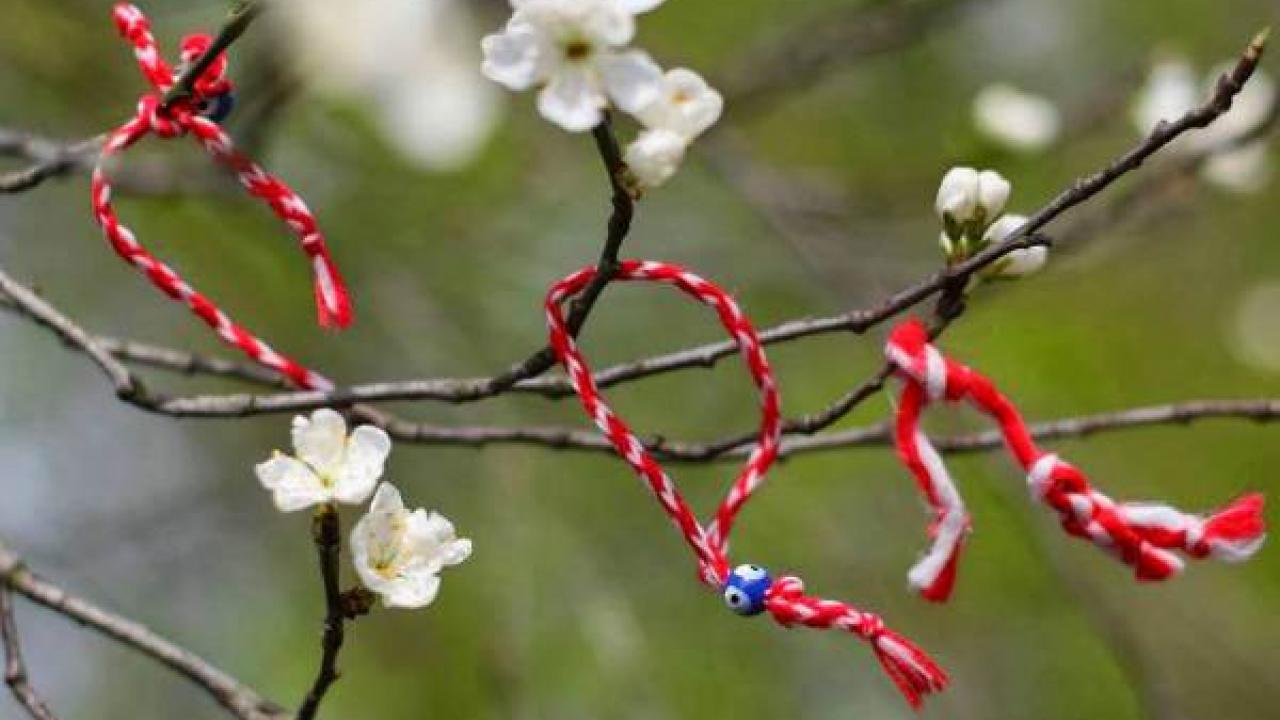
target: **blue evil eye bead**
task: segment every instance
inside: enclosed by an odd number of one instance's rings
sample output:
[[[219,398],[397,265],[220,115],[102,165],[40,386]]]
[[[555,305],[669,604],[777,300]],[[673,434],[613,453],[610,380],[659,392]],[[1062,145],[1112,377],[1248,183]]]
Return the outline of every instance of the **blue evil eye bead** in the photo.
[[[228,92],[208,99],[204,102],[201,111],[206,118],[216,123],[221,123],[230,113],[234,107],[235,103],[234,93]]]
[[[758,565],[745,564],[734,568],[724,586],[722,596],[726,605],[731,611],[744,616],[756,615],[764,611],[766,596],[773,582],[767,571]]]

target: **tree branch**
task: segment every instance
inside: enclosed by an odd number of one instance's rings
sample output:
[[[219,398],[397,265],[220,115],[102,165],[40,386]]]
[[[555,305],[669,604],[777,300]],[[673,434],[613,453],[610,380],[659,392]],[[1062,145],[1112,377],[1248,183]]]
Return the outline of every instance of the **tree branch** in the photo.
[[[318,558],[326,609],[322,639],[322,656],[319,670],[311,688],[307,694],[297,716],[297,720],[313,720],[326,693],[339,676],[337,662],[344,640],[344,627],[346,616],[340,588],[339,569],[341,536],[339,517],[335,507],[327,504],[320,507],[313,518],[312,535]]]
[[[173,86],[165,94],[161,100],[161,107],[166,110],[176,102],[191,97],[196,82],[213,63],[217,57],[235,43],[259,14],[261,10],[260,0],[241,0],[229,14],[227,19],[206,51],[187,67],[183,68]]]
[[[1071,417],[1030,424],[1029,429],[1033,437],[1040,440],[1083,437],[1144,426],[1185,425],[1209,419],[1234,419],[1268,423],[1280,420],[1280,398],[1209,399],[1140,407],[1098,414]],[[614,453],[612,446],[597,431],[557,426],[500,427],[496,426],[440,427],[393,421],[386,426],[388,432],[399,440],[434,445],[481,447],[493,445],[525,445],[562,450]],[[891,428],[884,422],[867,426],[805,437],[803,430],[787,432],[781,445],[780,457],[856,448],[888,446],[892,443]],[[651,435],[643,442],[657,457],[674,462],[699,463],[738,459],[749,455],[749,443],[736,439],[700,443],[669,440],[659,435]],[[992,450],[1001,446],[1004,440],[996,430],[939,438],[933,441],[940,452],[955,454]],[[858,388],[870,388],[872,382]]]
[[[102,609],[85,600],[75,596],[28,570],[17,555],[0,541],[0,584],[51,610],[156,660],[208,692],[220,705],[242,720],[282,720],[291,716],[250,688],[190,651],[157,634],[141,624]]]
[[[57,718],[30,684],[21,649],[15,617],[11,591],[7,585],[0,585],[0,637],[3,641],[5,656],[5,681],[15,699],[27,712],[33,720],[57,720]]]

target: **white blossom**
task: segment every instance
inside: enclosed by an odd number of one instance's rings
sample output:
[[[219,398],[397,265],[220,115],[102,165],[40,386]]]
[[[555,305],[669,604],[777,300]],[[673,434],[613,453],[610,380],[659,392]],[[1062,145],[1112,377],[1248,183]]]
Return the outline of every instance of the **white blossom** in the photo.
[[[1042,245],[1036,245],[1031,247],[1015,249],[1007,254],[994,265],[994,275],[1000,277],[1016,278],[1035,273],[1044,267],[1048,259],[1048,248]],[[984,237],[987,243],[997,244],[1003,241],[1027,222],[1028,217],[1015,214],[1009,214],[1003,216],[989,227]]]
[[[672,177],[679,167],[687,147],[687,140],[679,134],[666,130],[646,130],[640,134],[636,140],[627,147],[624,159],[636,179],[646,188],[657,187]]]
[[[410,608],[426,607],[436,598],[440,583],[440,573],[444,568],[460,564],[469,557],[472,547],[470,539],[457,538],[453,525],[441,515],[421,509],[409,510],[405,507],[399,491],[389,483],[383,483],[379,488],[366,515],[359,520],[352,530],[350,544],[354,565],[363,584],[381,597],[385,607]]]
[[[255,467],[257,477],[264,487],[273,493],[274,502],[280,511],[289,512],[320,504],[334,502],[357,504],[364,502],[372,493],[383,472],[386,460],[391,448],[390,438],[381,429],[368,425],[357,427],[349,436],[342,416],[329,408],[314,411],[310,417],[294,417],[292,428],[292,441],[296,456],[276,451],[271,458]]]
[[[723,107],[723,99],[719,92],[709,86],[699,74],[686,68],[676,68],[667,72],[662,76],[658,97],[635,113],[637,117],[649,130],[663,130],[675,133],[691,141],[711,127],[720,117]]]
[[[495,128],[499,109],[497,89],[482,76],[474,60],[474,44],[480,35],[474,20],[474,3],[463,0],[386,0],[366,3],[347,0],[280,0],[271,7],[278,12],[282,46],[305,73],[309,86],[324,94],[367,109],[390,144],[409,159],[428,169],[451,170],[467,165],[479,152]]]
[[[612,0],[513,0],[514,13],[502,31],[485,37],[482,42],[484,57],[482,71],[487,77],[515,91],[539,88],[538,109],[544,117],[571,132],[587,131],[599,123],[609,102],[631,114],[657,99],[662,71],[645,52],[626,49],[635,33],[634,12],[657,6],[655,2]]]
[[[975,127],[986,137],[1010,149],[1023,152],[1033,152],[1045,149],[1057,139],[1061,128],[1060,114],[1056,106],[1048,99],[1025,92],[1006,84],[993,84],[982,89],[975,97],[972,110]]]
[[[1011,191],[1011,184],[997,172],[990,170],[979,171],[969,167],[955,167],[946,173],[940,185],[935,204],[936,209],[941,219],[961,223],[979,221],[990,222],[1001,214]]]

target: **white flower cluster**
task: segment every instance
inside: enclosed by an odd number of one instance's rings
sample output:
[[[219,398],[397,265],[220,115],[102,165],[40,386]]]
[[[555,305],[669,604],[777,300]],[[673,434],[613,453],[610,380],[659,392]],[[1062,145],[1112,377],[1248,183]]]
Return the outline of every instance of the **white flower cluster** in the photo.
[[[1229,111],[1209,126],[1175,143],[1175,150],[1185,152],[1214,151],[1201,169],[1202,176],[1220,189],[1241,193],[1254,193],[1266,188],[1272,173],[1266,138],[1261,138],[1241,143],[1238,147],[1228,147],[1235,141],[1246,136],[1265,122],[1277,101],[1277,93],[1273,80],[1259,67],[1234,100]],[[1149,133],[1160,121],[1173,121],[1194,108],[1212,87],[1227,66],[1220,66],[1207,75],[1202,86],[1191,63],[1181,56],[1169,56],[1154,63],[1133,107],[1131,120],[1140,132]]]
[[[386,607],[417,608],[431,604],[438,591],[442,569],[464,562],[471,553],[471,540],[457,537],[453,525],[441,515],[421,509],[406,510],[398,490],[388,482],[378,486],[392,442],[383,430],[365,424],[348,434],[343,416],[330,409],[320,409],[307,418],[295,416],[291,430],[295,456],[278,452],[255,468],[258,479],[272,494],[277,508],[284,513],[332,503],[362,504],[374,495],[368,513],[356,523],[349,541],[357,574],[368,589],[380,595]]]
[[[690,143],[720,118],[723,98],[694,71],[680,68],[665,73],[647,53],[628,47],[635,34],[635,17],[657,7],[664,0],[510,0],[514,12],[502,31],[483,38],[483,74],[515,92],[538,88],[537,106],[542,116],[570,132],[583,132],[598,125],[611,105],[634,116],[645,128],[626,150],[625,159],[636,179],[645,187],[656,187],[670,178],[678,168]]]
[[[1011,184],[995,170],[980,171],[969,167],[955,167],[946,173],[939,187],[935,208],[944,225],[939,241],[950,263],[961,262],[991,244],[1001,242],[1025,223],[1027,218],[1017,214],[1002,215],[1011,191]],[[1047,262],[1047,249],[1041,245],[1012,251],[990,268],[987,277],[1018,277],[1038,271]]]

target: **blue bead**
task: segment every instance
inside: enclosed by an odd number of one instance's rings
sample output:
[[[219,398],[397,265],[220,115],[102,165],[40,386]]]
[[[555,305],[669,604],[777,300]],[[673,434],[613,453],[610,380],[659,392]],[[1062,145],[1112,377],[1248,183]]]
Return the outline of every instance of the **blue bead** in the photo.
[[[755,565],[745,564],[734,568],[724,586],[722,596],[727,608],[740,615],[747,616],[759,614],[765,610],[765,600],[773,581],[766,569]]]
[[[234,93],[228,92],[208,99],[205,103],[205,107],[203,113],[208,119],[216,123],[221,123],[230,113],[234,107],[235,103]]]

